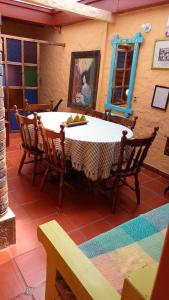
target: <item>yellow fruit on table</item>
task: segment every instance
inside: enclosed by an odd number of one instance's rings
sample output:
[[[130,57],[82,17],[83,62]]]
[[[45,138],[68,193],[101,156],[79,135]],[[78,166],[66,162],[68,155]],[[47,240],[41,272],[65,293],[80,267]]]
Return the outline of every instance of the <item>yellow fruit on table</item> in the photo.
[[[80,120],[80,118],[78,114],[74,117],[73,123],[74,122],[79,122]]]
[[[85,115],[81,115],[80,120],[82,122],[86,121],[86,119]]]
[[[68,117],[68,118],[66,122],[68,124],[73,123],[73,121],[74,121],[72,116]]]

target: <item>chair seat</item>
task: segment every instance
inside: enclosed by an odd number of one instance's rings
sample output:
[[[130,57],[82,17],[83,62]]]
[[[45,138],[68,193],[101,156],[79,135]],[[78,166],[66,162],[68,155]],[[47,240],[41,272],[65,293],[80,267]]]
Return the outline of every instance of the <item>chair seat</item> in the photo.
[[[21,145],[24,150],[29,152],[30,153],[35,154],[35,153],[39,154],[43,154],[44,152],[44,151],[36,147],[32,147],[29,149],[23,144],[21,144]]]
[[[141,167],[137,168],[139,167],[132,168],[134,169],[131,168],[130,170],[126,171],[126,168],[127,162],[123,163],[123,164],[120,171],[118,171],[118,175],[121,177],[127,177],[132,176],[136,174],[141,171]],[[116,176],[117,174],[118,165],[116,164],[117,165],[113,165],[111,171],[111,176]]]

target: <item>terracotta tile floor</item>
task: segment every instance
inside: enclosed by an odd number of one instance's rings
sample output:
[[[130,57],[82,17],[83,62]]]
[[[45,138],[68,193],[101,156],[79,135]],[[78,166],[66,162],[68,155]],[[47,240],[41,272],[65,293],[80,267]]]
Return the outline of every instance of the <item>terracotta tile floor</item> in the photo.
[[[14,299],[23,300],[27,300],[31,299],[44,300],[45,282],[45,267],[46,257],[43,248],[37,239],[36,231],[38,225],[54,219],[62,226],[76,243],[79,244],[99,234],[152,209],[166,203],[169,199],[169,193],[165,196],[162,194],[169,181],[157,174],[145,169],[140,173],[141,193],[141,204],[137,207],[135,199],[135,194],[127,188],[123,187],[120,192],[120,205],[117,210],[116,214],[112,214],[110,208],[110,202],[108,198],[98,193],[90,194],[85,179],[76,174],[72,190],[66,187],[64,193],[63,213],[58,213],[56,208],[57,184],[47,183],[43,192],[39,191],[40,176],[37,177],[37,184],[33,188],[31,185],[31,172],[32,168],[31,164],[24,166],[22,176],[17,176],[17,170],[22,151],[20,148],[20,139],[18,133],[13,133],[10,137],[10,146],[7,150],[7,157],[9,196],[10,207],[16,215],[16,224],[17,244],[0,251],[0,300],[7,300]]]

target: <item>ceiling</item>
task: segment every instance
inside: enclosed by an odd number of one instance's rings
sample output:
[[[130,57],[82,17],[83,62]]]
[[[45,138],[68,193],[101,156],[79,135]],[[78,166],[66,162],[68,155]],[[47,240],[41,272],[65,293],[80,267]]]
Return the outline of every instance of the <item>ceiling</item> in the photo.
[[[168,4],[169,2],[169,1],[163,0],[101,0],[99,1],[85,0],[83,1],[79,1],[82,3],[87,3],[93,6],[107,10],[112,12],[113,13],[120,13],[125,12],[131,10],[138,9],[142,8],[149,7],[162,4]]]
[[[18,0],[19,1],[13,0],[0,0],[0,12],[3,18],[4,17],[31,22],[41,24],[53,26],[61,26],[70,24],[85,20],[86,17],[71,13],[60,11],[56,9],[52,9],[39,6],[31,4]],[[148,7],[159,5],[169,4],[169,0],[140,0],[142,1],[136,0],[79,0],[78,2],[83,4],[90,5],[102,9],[107,10],[115,14]]]

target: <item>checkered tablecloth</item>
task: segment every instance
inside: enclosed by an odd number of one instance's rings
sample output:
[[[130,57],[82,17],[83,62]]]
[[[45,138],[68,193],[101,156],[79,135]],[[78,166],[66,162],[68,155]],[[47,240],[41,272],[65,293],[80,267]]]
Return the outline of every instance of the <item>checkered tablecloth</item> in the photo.
[[[85,175],[90,179],[94,181],[100,178],[105,179],[109,177],[112,165],[116,164],[119,152],[120,146],[120,142],[123,130],[128,130],[128,138],[132,138],[133,134],[131,130],[123,126],[117,124],[87,116],[86,117],[88,124],[79,126],[81,125],[75,127],[65,128],[65,153],[67,158],[70,158],[73,168],[80,171],[84,171]],[[59,131],[60,129],[60,124],[65,121],[66,121],[69,116],[75,114],[69,113],[53,112],[47,113],[40,113],[41,117],[44,127],[52,130]],[[39,137],[39,144],[42,145],[42,141]],[[58,143],[56,143],[56,147],[59,147]]]

